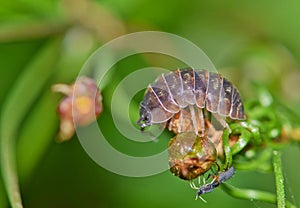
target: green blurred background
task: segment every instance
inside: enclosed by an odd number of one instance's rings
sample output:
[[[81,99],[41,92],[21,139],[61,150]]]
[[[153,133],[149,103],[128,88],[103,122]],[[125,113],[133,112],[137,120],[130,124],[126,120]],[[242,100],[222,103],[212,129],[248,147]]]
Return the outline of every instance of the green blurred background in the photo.
[[[89,55],[96,49],[106,42],[124,34],[137,31],[154,30],[173,33],[188,39],[200,47],[210,58],[220,72],[238,86],[244,100],[250,99],[255,95],[249,82],[256,81],[263,83],[279,101],[299,112],[300,96],[300,72],[299,68],[300,54],[300,1],[293,0],[284,2],[264,1],[191,1],[109,0],[99,1],[77,0],[34,0],[10,1],[0,0],[0,64],[1,68],[0,95],[1,108],[10,99],[12,90],[22,81],[29,69],[36,69],[35,77],[29,77],[31,85],[27,85],[21,99],[25,100],[35,91],[35,95],[23,116],[16,121],[13,115],[8,122],[18,122],[16,134],[16,150],[21,191],[25,207],[200,207],[276,207],[265,203],[235,199],[227,195],[219,189],[205,196],[207,204],[194,200],[195,191],[190,189],[187,183],[171,175],[169,171],[154,176],[143,178],[130,178],[114,174],[100,167],[89,158],[75,136],[72,140],[60,144],[55,141],[59,121],[56,112],[56,107],[62,96],[51,92],[50,88],[53,83],[69,83],[73,81]],[[107,77],[107,82],[101,86],[104,99],[104,112],[99,119],[99,125],[112,145],[121,151],[135,156],[148,155],[159,152],[166,148],[171,134],[166,132],[157,143],[137,143],[129,140],[119,134],[112,121],[110,111],[110,100],[116,86],[125,76],[138,69],[149,66],[156,66],[172,69],[178,67],[178,61],[166,56],[150,54],[130,56],[116,64]],[[300,168],[298,160],[300,153],[298,146],[290,145],[283,150],[283,167],[286,183],[287,197],[293,202],[300,206],[300,180],[298,179]],[[274,192],[274,176],[270,174],[238,171],[229,183],[244,188],[254,188]],[[142,97],[142,91],[132,101],[131,115],[133,122],[138,118],[138,104]],[[0,207],[8,207],[2,181],[0,181]]]

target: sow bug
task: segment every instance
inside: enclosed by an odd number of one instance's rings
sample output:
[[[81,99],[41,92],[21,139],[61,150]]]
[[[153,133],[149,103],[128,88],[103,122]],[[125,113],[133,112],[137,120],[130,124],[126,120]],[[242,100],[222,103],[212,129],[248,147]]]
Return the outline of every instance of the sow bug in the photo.
[[[224,78],[219,74],[205,70],[195,70],[191,68],[180,69],[178,69],[169,73],[160,75],[153,83],[149,85],[145,93],[143,100],[140,105],[140,117],[137,123],[141,127],[142,131],[146,127],[156,123],[161,123],[168,122],[168,127],[176,133],[179,133],[193,130],[196,134],[200,133],[203,137],[205,128],[204,110],[212,113],[217,120],[221,123],[224,128],[227,124],[224,118],[230,118],[234,120],[241,120],[245,119],[243,103],[240,95],[237,89],[225,78]]]

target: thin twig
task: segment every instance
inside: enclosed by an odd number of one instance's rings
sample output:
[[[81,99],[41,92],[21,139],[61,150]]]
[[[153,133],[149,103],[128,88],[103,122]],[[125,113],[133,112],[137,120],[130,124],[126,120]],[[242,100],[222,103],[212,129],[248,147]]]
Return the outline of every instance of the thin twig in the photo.
[[[258,190],[250,189],[241,189],[233,186],[226,183],[221,184],[222,191],[224,191],[231,196],[237,198],[249,200],[255,200],[269,203],[276,204],[276,195],[272,193]],[[295,206],[290,202],[285,200],[286,207],[290,208],[295,208]],[[285,206],[279,206],[277,207],[284,208]]]
[[[55,23],[47,21],[36,21],[34,22],[29,22],[16,24],[16,23],[8,25],[9,24],[0,26],[0,43],[5,42],[18,41],[35,39],[39,39],[59,34],[62,34],[68,27],[68,25],[64,23]]]
[[[8,96],[2,108],[0,124],[1,129],[0,146],[1,169],[4,185],[12,208],[23,208],[20,191],[16,164],[15,143],[18,131],[22,121],[47,80],[51,75],[53,71],[53,65],[56,61],[59,55],[60,41],[56,40],[55,41],[51,40],[42,50],[16,82]]]
[[[280,207],[285,207],[285,198],[284,183],[284,179],[282,171],[281,154],[281,152],[277,150],[273,150],[273,163],[275,178],[276,188],[277,202],[277,206]]]

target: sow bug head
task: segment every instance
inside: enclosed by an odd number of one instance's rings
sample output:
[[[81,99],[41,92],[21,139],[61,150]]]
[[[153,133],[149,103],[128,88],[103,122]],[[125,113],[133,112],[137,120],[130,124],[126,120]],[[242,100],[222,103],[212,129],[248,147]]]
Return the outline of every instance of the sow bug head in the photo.
[[[137,120],[137,124],[141,127],[141,131],[142,130],[146,127],[151,125],[151,114],[150,110],[145,107],[145,106],[141,104],[140,107],[140,117],[138,121]]]

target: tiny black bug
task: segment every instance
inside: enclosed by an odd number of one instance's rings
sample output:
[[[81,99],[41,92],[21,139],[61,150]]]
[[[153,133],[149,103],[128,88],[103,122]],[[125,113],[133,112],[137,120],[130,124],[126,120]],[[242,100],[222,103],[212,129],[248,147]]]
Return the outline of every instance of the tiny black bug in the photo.
[[[233,166],[230,167],[230,168],[224,171],[223,171],[217,175],[212,177],[214,178],[212,182],[199,187],[197,193],[196,192],[196,197],[200,197],[198,196],[211,192],[222,183],[223,183],[229,179],[235,174],[235,170]]]

